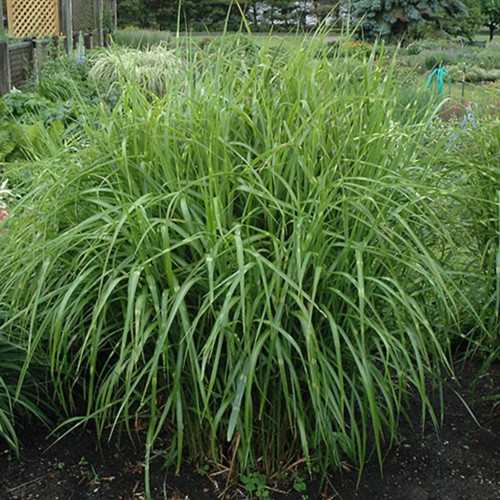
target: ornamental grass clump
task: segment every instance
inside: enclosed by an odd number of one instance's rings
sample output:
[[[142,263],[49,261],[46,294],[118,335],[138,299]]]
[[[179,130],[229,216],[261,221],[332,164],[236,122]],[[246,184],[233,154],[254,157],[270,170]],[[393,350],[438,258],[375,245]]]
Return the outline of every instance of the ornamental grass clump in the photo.
[[[363,58],[343,50],[327,53],[316,40],[282,58],[262,47],[251,62],[239,65],[237,51],[187,51],[182,91],[149,93],[139,78],[131,78],[113,109],[102,106],[81,119],[87,147],[60,152],[56,174],[49,167],[8,218],[8,230],[0,240],[0,305],[4,319],[0,334],[26,345],[25,374],[38,354],[48,356],[46,376],[54,392],[53,406],[69,416],[68,427],[93,422],[101,435],[145,429],[145,452],[148,460],[156,449],[179,469],[183,458],[272,473],[300,459],[334,467],[346,458],[362,465],[374,448],[381,461],[383,446],[393,441],[409,395],[420,395],[423,416],[437,420],[428,398],[429,381],[439,383],[441,371],[450,369],[450,343],[465,319],[485,330],[472,300],[459,289],[466,269],[446,269],[447,258],[460,250],[452,237],[459,223],[449,213],[461,201],[440,184],[443,175],[442,154],[448,135],[430,126],[435,110],[407,104],[404,123],[390,66],[374,50]],[[111,52],[94,69],[114,80],[134,58]],[[85,412],[75,415],[76,402],[84,400]],[[344,69],[357,65],[356,78]],[[21,375],[17,391],[25,390]]]
[[[162,43],[142,50],[130,48],[114,48],[104,51],[98,55],[89,74],[90,78],[109,87],[132,84],[159,96],[163,96],[168,92],[176,76],[182,72],[182,65],[180,59]]]

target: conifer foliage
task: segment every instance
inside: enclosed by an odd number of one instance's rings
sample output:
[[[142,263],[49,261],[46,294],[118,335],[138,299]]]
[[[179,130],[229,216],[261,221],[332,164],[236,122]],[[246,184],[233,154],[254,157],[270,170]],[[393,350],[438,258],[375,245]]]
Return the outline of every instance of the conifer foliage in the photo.
[[[434,23],[439,27],[443,19],[451,19],[462,20],[468,16],[465,5],[459,0],[351,0],[350,5],[351,24],[359,25],[360,30],[366,38],[373,38],[378,36],[387,37],[399,37],[407,32],[409,28],[426,22]]]

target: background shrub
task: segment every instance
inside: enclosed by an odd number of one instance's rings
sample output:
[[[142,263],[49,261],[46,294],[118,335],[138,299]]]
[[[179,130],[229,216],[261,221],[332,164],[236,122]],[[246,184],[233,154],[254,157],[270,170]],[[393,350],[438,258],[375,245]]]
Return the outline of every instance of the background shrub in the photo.
[[[494,43],[489,44],[486,48],[480,48],[465,46],[455,42],[450,42],[441,41],[437,42],[415,42],[411,44],[405,49],[401,49],[400,56],[401,63],[409,67],[415,68],[420,74],[431,70],[441,65],[443,65],[455,75],[457,70],[465,68],[475,75],[470,77],[469,81],[480,81],[481,76],[484,76],[484,81],[490,81],[498,79],[497,72],[500,68],[500,52],[498,44]]]
[[[171,33],[167,31],[138,29],[136,28],[125,28],[125,29],[114,31],[113,36],[113,42],[119,45],[138,49],[150,47],[154,45],[169,43],[171,39]]]

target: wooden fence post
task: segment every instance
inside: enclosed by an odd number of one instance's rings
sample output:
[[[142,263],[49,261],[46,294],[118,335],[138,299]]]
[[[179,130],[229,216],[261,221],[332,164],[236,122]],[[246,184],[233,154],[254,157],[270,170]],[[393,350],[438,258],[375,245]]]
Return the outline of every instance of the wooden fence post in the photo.
[[[10,92],[11,88],[11,74],[10,70],[9,49],[8,43],[4,41],[0,41],[0,97]]]
[[[32,75],[34,83],[38,83],[38,76],[37,53],[37,38],[33,38],[29,40],[31,44],[29,60],[30,68]]]
[[[93,0],[94,14],[94,25],[96,33],[96,42],[97,46],[103,46],[103,0]]]
[[[52,38],[51,42],[51,46],[49,50],[49,56],[50,56],[54,59],[58,58],[59,46],[59,38],[57,35],[53,35]]]
[[[84,33],[84,45],[87,50],[92,50],[93,48],[93,35],[91,32],[88,32]]]
[[[37,70],[38,74],[41,67],[47,61],[49,53],[50,41],[48,40],[41,40],[43,41],[38,40],[36,51],[36,58]]]
[[[112,32],[117,30],[118,26],[117,19],[117,0],[111,0],[110,5],[111,30]]]
[[[68,54],[71,52],[73,43],[73,25],[72,0],[62,0],[61,5],[62,26],[63,26],[62,32],[64,33],[65,37],[65,49]]]

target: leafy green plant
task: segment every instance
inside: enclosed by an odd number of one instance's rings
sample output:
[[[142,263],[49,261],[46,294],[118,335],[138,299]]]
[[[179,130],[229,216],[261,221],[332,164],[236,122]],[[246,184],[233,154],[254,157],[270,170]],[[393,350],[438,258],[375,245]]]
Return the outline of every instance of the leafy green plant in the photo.
[[[7,105],[0,99],[0,162],[4,162],[14,157],[18,151],[22,138],[22,134],[17,124],[12,121],[7,119],[6,115],[7,111]]]
[[[269,492],[266,488],[266,482],[265,477],[261,474],[253,472],[247,475],[243,474],[240,475],[240,480],[243,485],[244,489],[253,497],[261,498],[266,499],[270,498]]]
[[[203,465],[205,466],[197,467],[196,472],[201,476],[206,476],[209,472],[209,467],[208,465]]]
[[[303,476],[299,474],[296,474],[293,481],[293,485],[292,486],[294,490],[300,493],[306,490],[307,489],[307,485]]]
[[[38,73],[38,82],[31,87],[31,90],[52,102],[63,101],[71,101],[77,93],[83,96],[87,99],[95,93],[95,86],[89,85],[88,76],[92,62],[86,60],[82,57],[78,58],[66,56],[60,56],[54,59],[47,59],[41,67]]]
[[[27,123],[31,124],[41,122],[46,126],[56,120],[67,122],[75,121],[76,115],[73,100],[67,101],[63,101],[59,100],[53,101],[41,95],[34,89],[31,91],[13,91],[6,95],[3,99],[8,111],[12,118],[9,122],[11,127],[18,126],[11,120],[15,119],[22,123]]]
[[[78,102],[92,103],[97,105],[98,101],[99,86],[88,80],[88,74],[90,67],[88,62],[78,63],[73,59],[63,55],[55,60],[49,59],[42,65],[39,71],[38,83],[29,84],[22,92],[15,89],[1,99],[6,106],[5,113],[11,123],[14,119],[24,124],[35,124],[40,121],[45,127],[56,121],[62,122],[66,125],[70,125],[78,121],[79,110],[77,108]]]

